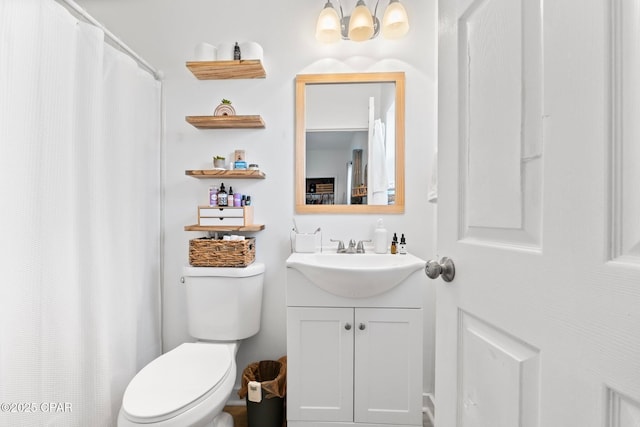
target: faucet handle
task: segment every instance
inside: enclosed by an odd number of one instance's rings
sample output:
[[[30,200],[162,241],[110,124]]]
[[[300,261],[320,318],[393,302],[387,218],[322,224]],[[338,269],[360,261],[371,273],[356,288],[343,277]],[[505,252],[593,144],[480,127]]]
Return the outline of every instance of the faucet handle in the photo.
[[[365,253],[364,244],[364,243],[371,242],[370,238],[369,240],[361,240],[358,242],[356,252],[359,253]]]
[[[351,239],[350,238],[349,244],[349,248],[354,248],[356,247],[356,243],[355,240]]]
[[[334,239],[330,239],[331,242],[338,242],[338,246],[337,251],[338,253],[342,253],[345,252],[345,246],[343,241],[342,240]]]

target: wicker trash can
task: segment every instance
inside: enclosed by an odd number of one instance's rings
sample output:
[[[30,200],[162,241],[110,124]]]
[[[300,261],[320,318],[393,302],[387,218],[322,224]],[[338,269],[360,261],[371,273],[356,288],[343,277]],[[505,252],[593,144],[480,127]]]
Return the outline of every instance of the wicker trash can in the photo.
[[[266,360],[249,364],[242,373],[242,386],[238,393],[239,397],[246,399],[247,413],[248,427],[284,427],[286,410],[285,410],[287,358],[284,356],[278,360]]]

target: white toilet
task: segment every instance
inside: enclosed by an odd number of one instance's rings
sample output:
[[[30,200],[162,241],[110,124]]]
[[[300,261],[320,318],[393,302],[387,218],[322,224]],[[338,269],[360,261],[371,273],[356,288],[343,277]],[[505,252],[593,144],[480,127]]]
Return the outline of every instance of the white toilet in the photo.
[[[240,340],[250,337],[258,332],[260,325],[263,283],[265,264],[255,262],[245,268],[184,267],[184,275],[186,288],[189,334],[199,340],[195,343],[185,343],[164,354],[147,365],[132,379],[125,392],[118,419],[118,427],[146,426],[151,427],[185,427],[190,426],[233,427],[231,415],[221,412],[230,395],[236,380],[236,365],[235,358]]]

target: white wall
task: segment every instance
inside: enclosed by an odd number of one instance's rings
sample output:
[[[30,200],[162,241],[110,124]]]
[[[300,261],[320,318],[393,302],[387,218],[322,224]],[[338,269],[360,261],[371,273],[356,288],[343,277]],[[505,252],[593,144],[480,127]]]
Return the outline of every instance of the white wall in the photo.
[[[294,78],[298,73],[392,71],[405,71],[406,78],[406,214],[384,216],[389,232],[406,233],[409,251],[426,259],[435,256],[435,207],[427,202],[427,191],[436,139],[436,0],[402,0],[410,16],[411,29],[406,37],[398,41],[387,41],[381,38],[363,43],[343,42],[333,45],[320,44],[314,40],[315,22],[325,0],[218,1],[206,0],[75,0],[164,74],[164,93],[166,105],[165,192],[166,199],[164,297],[164,349],[168,350],[191,338],[187,335],[184,291],[180,281],[182,265],[187,264],[188,240],[197,235],[183,230],[184,225],[195,223],[197,205],[206,202],[208,185],[219,181],[197,180],[184,176],[185,169],[209,168],[212,155],[230,155],[234,149],[246,149],[247,161],[258,163],[267,176],[267,180],[224,182],[238,191],[251,194],[254,204],[256,221],[266,225],[266,230],[257,233],[257,259],[267,264],[261,332],[243,344],[238,355],[239,370],[254,360],[277,358],[286,353],[285,278],[284,262],[290,251],[289,238],[294,212]],[[258,41],[264,47],[267,78],[252,80],[199,81],[184,67],[198,42],[238,42]],[[296,218],[303,231],[322,226],[325,238],[358,239],[371,238],[378,215],[304,215]],[[185,115],[209,115],[222,98],[231,98],[238,114],[261,114],[267,123],[265,130],[197,130],[184,121]],[[433,391],[433,284],[425,279],[425,391]],[[342,1],[345,9],[352,10],[356,1]]]

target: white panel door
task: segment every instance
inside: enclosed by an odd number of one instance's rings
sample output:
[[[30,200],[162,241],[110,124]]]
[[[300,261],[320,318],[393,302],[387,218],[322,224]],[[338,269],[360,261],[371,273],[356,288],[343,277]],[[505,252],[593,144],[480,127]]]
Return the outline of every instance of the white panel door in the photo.
[[[640,417],[640,0],[439,0],[439,141],[438,254],[454,259],[457,277],[449,284],[437,278],[436,397],[436,427],[638,427]]]
[[[422,426],[422,309],[413,309],[355,308],[355,345],[354,368],[355,372],[354,389],[354,422],[359,423],[400,424]]]
[[[331,421],[353,421],[353,366],[354,348],[353,308],[332,308],[288,307],[287,312],[287,350],[288,354],[287,379],[288,396],[287,407],[287,419],[291,421],[300,420]]]

